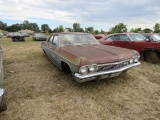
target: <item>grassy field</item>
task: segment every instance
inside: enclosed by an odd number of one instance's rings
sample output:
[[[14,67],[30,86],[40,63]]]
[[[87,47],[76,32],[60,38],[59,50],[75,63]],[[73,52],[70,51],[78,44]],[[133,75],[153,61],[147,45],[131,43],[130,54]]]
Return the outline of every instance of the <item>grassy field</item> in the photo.
[[[75,82],[71,76],[64,73],[53,64],[43,53],[40,47],[40,41],[34,41],[30,38],[26,38],[26,42],[12,42],[10,38],[2,37],[0,40],[0,46],[2,47],[4,54],[4,62],[5,78],[4,87],[6,91],[6,96],[8,107],[7,111],[0,113],[0,120],[159,120],[160,118],[160,64],[150,64],[145,62],[141,59],[141,65],[130,70],[125,74],[118,77],[119,78],[106,79],[99,81],[93,81],[81,84]]]

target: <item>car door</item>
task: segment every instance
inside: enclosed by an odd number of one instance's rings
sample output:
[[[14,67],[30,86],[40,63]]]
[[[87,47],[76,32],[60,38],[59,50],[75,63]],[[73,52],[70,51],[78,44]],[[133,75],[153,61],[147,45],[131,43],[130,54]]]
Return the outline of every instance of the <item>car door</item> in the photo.
[[[112,45],[115,46],[125,48],[131,49],[132,47],[132,42],[130,38],[129,38],[127,34],[117,34],[119,35],[114,35],[114,40],[112,41]]]
[[[57,63],[57,56],[58,42],[58,36],[56,35],[54,36],[53,37],[53,38],[51,42],[49,43],[49,47],[50,51],[51,59],[56,65]]]

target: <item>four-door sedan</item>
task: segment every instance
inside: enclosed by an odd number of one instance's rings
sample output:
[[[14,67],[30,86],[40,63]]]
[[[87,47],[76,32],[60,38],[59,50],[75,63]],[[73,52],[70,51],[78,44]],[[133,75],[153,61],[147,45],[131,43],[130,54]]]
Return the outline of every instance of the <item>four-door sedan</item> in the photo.
[[[2,56],[3,58],[2,54],[2,50],[0,47],[0,112],[5,111],[7,108],[6,102],[4,94],[4,90],[2,86],[4,78],[3,73],[3,60]]]
[[[140,64],[138,60],[139,60],[139,54],[137,51],[133,50],[125,49],[123,48],[110,46],[102,45],[95,39],[93,35],[86,33],[80,33],[73,32],[69,33],[56,33],[52,34],[48,40],[41,43],[41,47],[42,49],[53,63],[65,72],[70,73],[72,74],[76,81],[80,83],[96,79],[101,79],[114,77],[118,76],[122,73],[127,71],[129,69]]]
[[[34,33],[33,37],[32,35],[33,40],[37,40],[35,41],[41,40],[45,40],[43,41],[47,40],[47,38],[45,34],[41,33]]]
[[[155,42],[151,42],[142,35],[138,33],[118,33],[116,34],[112,34],[107,36],[100,39],[99,41],[101,44],[115,46],[125,48],[132,49],[138,51],[143,58],[144,56],[144,60],[150,63],[156,63],[160,62],[160,41]]]

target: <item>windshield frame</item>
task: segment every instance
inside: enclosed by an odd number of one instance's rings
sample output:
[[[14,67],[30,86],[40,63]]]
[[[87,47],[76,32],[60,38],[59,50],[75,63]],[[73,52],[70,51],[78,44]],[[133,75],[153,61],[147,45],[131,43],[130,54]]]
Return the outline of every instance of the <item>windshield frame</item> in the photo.
[[[96,44],[100,44],[95,38],[93,35],[84,33],[80,34],[76,33],[78,34],[60,34],[59,37],[59,47],[68,46],[78,46],[87,45]]]

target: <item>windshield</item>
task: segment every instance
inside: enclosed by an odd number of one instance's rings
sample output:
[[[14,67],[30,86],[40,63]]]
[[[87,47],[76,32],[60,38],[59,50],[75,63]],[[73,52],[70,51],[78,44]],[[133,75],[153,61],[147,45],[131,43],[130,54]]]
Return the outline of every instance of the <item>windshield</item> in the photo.
[[[129,35],[133,41],[142,41],[143,40],[144,42],[145,38],[143,35],[139,34],[129,34]]]
[[[155,34],[150,37],[153,41],[160,41],[160,35],[159,34]]]
[[[73,46],[78,45],[93,44],[99,44],[99,42],[90,34],[61,34],[59,38],[60,40],[60,45],[61,47],[67,45],[72,45]]]

